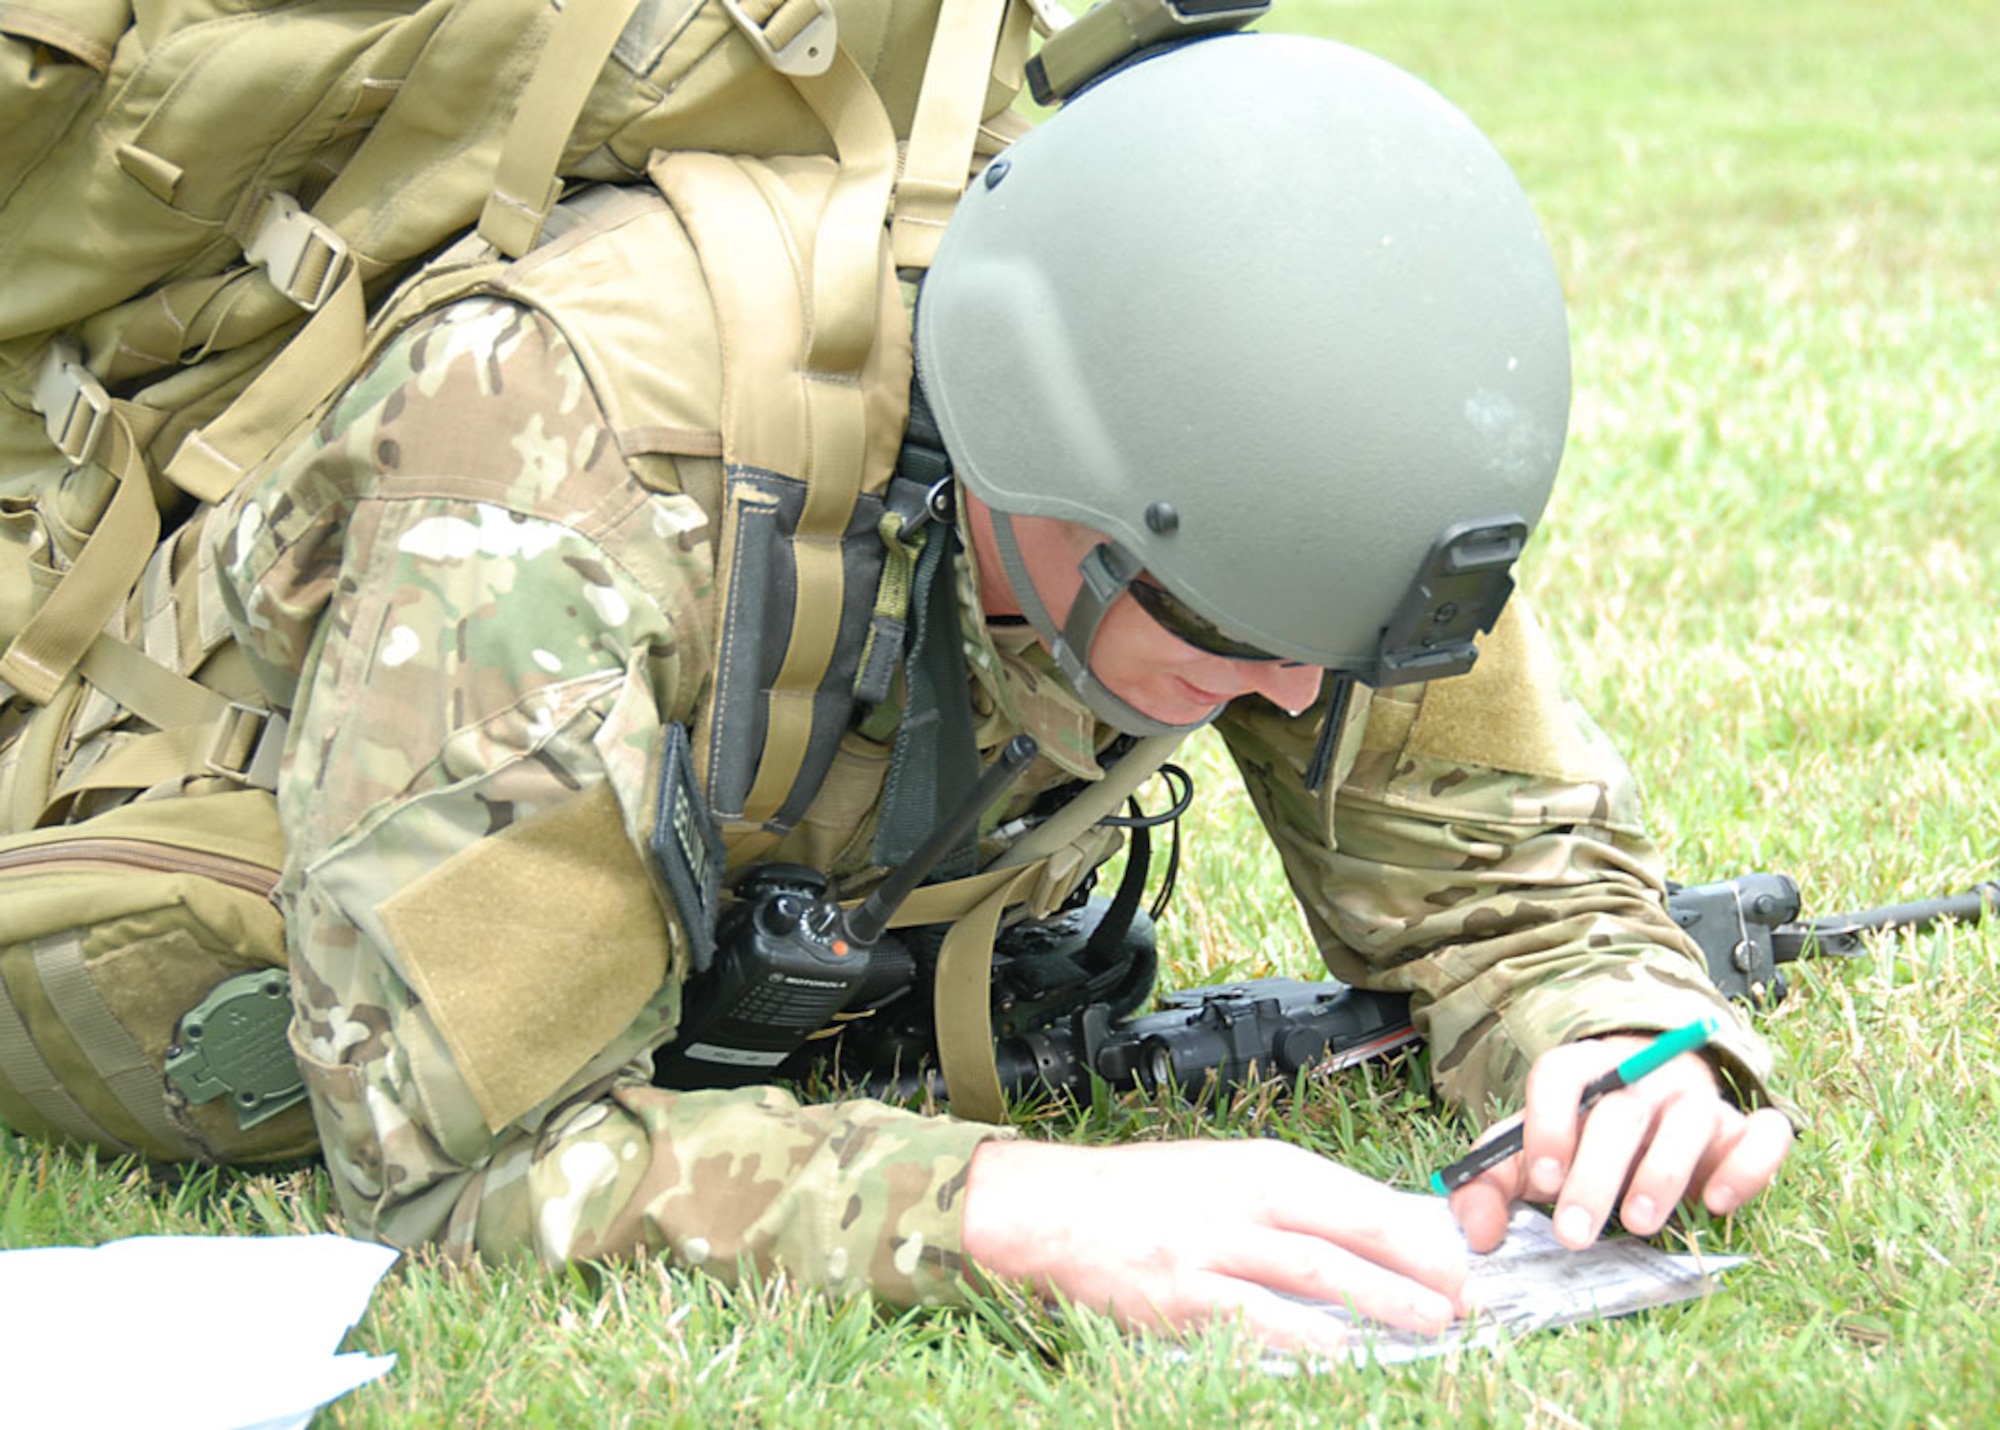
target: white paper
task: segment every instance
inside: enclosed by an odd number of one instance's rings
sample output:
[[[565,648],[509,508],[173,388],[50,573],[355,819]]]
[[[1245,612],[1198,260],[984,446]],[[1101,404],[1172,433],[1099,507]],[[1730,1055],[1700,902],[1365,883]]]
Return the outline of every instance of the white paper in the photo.
[[[395,1357],[337,1353],[342,1340],[365,1311],[374,1287],[399,1254],[390,1248],[329,1235],[293,1237],[135,1237],[92,1248],[57,1247],[0,1252],[0,1417],[11,1430],[113,1426],[165,1430],[278,1430],[305,1426],[319,1407],[388,1371]]]
[[[1550,1218],[1533,1208],[1517,1206],[1504,1241],[1495,1251],[1474,1258],[1466,1295],[1480,1309],[1434,1338],[1356,1320],[1344,1306],[1319,1302],[1326,1313],[1352,1325],[1353,1356],[1358,1363],[1399,1363],[1468,1346],[1487,1346],[1541,1329],[1614,1316],[1703,1296],[1717,1288],[1716,1274],[1744,1263],[1743,1256],[1689,1256],[1665,1252],[1644,1241],[1627,1237],[1605,1237],[1583,1250],[1570,1250],[1557,1241]]]

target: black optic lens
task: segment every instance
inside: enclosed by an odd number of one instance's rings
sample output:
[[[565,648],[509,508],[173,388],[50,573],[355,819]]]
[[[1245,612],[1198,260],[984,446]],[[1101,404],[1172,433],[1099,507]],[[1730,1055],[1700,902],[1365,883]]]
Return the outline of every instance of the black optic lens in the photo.
[[[1163,588],[1142,576],[1132,579],[1127,588],[1137,604],[1156,624],[1181,641],[1201,651],[1235,661],[1276,662],[1281,658],[1229,636]]]

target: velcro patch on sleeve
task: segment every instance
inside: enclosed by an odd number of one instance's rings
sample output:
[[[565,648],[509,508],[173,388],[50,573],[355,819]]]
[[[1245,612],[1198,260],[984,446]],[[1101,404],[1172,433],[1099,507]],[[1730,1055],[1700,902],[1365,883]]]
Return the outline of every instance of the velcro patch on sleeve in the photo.
[[[1595,745],[1575,717],[1564,696],[1560,666],[1541,628],[1517,593],[1490,631],[1478,639],[1479,657],[1469,673],[1429,684],[1404,748],[1409,755],[1528,774],[1566,783],[1601,778]]]
[[[611,787],[601,784],[475,843],[382,903],[380,922],[492,1131],[499,1131],[551,1096],[630,1025],[669,973],[670,934],[644,861],[629,839]]]

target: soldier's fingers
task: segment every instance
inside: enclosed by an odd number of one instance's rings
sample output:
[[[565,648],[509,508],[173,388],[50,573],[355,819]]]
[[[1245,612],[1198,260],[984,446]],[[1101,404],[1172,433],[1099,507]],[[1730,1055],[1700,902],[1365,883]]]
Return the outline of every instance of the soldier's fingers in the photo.
[[[1557,1240],[1574,1250],[1590,1246],[1602,1230],[1627,1181],[1641,1148],[1647,1143],[1654,1125],[1655,1106],[1648,1100],[1626,1091],[1611,1094],[1597,1102],[1583,1126],[1576,1153],[1556,1200],[1554,1222]]]
[[[1536,1201],[1553,1201],[1567,1182],[1580,1142],[1581,1103],[1585,1087],[1644,1041],[1636,1038],[1610,1037],[1556,1047],[1535,1060],[1527,1078],[1523,1125],[1522,1188],[1525,1196]]]
[[[1233,1322],[1272,1349],[1344,1357],[1350,1345],[1349,1322],[1328,1314],[1325,1310],[1291,1300],[1258,1285],[1225,1276],[1215,1276],[1194,1288],[1201,1304],[1179,1316],[1126,1317],[1126,1324],[1157,1324],[1181,1331],[1196,1331],[1213,1324]]]
[[[1527,1192],[1524,1156],[1518,1153],[1483,1171],[1450,1193],[1449,1206],[1471,1250],[1481,1253],[1491,1251],[1503,1241],[1514,1203]],[[1474,1145],[1474,1151],[1519,1126],[1521,1119],[1517,1114],[1489,1127]]]
[[[1795,1131],[1786,1115],[1770,1108],[1760,1108],[1744,1117],[1742,1128],[1701,1182],[1702,1201],[1709,1211],[1720,1216],[1729,1214],[1768,1187],[1793,1146]]]
[[[1340,1305],[1369,1320],[1430,1334],[1441,1332],[1458,1315],[1458,1304],[1438,1290],[1375,1261],[1312,1235],[1256,1228],[1235,1239],[1228,1253],[1213,1260],[1216,1270],[1277,1292]]]
[[[1658,1231],[1690,1188],[1708,1152],[1724,1134],[1725,1119],[1736,1115],[1714,1097],[1697,1095],[1674,1098],[1661,1107],[1638,1165],[1634,1168],[1619,1211],[1624,1228],[1636,1234],[1648,1236]]]
[[[1403,1192],[1348,1174],[1346,1193],[1338,1202],[1326,1197],[1290,1198],[1268,1202],[1263,1215],[1273,1232],[1293,1234],[1352,1256],[1362,1264],[1427,1287],[1445,1297],[1456,1298],[1470,1269],[1465,1244],[1453,1227],[1450,1209],[1436,1198]]]
[[[1451,1194],[1450,1207],[1471,1250],[1478,1253],[1493,1251],[1504,1239],[1517,1195],[1519,1158],[1515,1157],[1501,1167],[1480,1175]]]

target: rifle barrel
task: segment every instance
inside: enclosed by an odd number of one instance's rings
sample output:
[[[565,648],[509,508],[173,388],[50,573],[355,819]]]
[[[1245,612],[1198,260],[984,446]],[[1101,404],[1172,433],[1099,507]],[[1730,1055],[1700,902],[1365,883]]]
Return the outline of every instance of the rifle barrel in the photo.
[[[1956,895],[1885,906],[1855,912],[1824,915],[1806,921],[1806,926],[1814,931],[1873,930],[1900,927],[1920,928],[1947,919],[1969,924],[1979,922],[1987,913],[2000,908],[2000,883],[1988,881],[1976,885],[1969,891]]]

